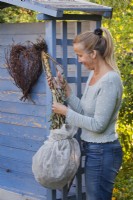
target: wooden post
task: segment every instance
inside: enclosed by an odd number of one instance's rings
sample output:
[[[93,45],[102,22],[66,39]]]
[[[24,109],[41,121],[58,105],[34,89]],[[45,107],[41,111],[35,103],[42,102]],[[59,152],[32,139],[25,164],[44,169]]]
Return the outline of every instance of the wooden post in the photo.
[[[56,20],[49,20],[51,21],[47,21],[45,25],[45,31],[46,29],[45,35],[45,39],[47,43],[48,47],[48,52],[55,60],[56,56]],[[50,125],[49,121],[51,113],[51,108],[52,98],[50,89],[47,83],[46,84],[47,103],[47,119],[46,117],[47,121],[47,133],[49,136]],[[56,190],[53,190],[47,189],[47,200],[56,200]],[[55,69],[52,62],[50,64],[52,68],[53,75],[55,75]]]
[[[67,51],[67,22],[65,21],[63,21],[63,28],[62,26],[63,30],[62,32],[63,36],[62,34],[63,42],[62,46],[63,54],[63,60],[64,74],[66,78],[67,76],[67,56],[68,58],[67,54],[68,56]]]
[[[101,26],[101,20],[97,21],[96,22],[96,28],[100,28]]]

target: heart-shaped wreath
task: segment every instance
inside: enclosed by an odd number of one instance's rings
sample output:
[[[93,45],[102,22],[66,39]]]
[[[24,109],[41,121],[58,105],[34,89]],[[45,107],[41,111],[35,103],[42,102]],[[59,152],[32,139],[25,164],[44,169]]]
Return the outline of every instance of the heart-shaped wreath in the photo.
[[[37,39],[37,41],[35,44],[30,42],[29,42],[25,45],[19,44],[15,44],[11,45],[10,49],[11,50],[6,53],[6,63],[8,71],[12,78],[14,79],[16,86],[22,90],[23,95],[20,100],[21,100],[25,101],[26,99],[31,100],[30,95],[33,86],[34,86],[42,72],[41,51],[47,52],[47,45],[45,41],[43,40]]]

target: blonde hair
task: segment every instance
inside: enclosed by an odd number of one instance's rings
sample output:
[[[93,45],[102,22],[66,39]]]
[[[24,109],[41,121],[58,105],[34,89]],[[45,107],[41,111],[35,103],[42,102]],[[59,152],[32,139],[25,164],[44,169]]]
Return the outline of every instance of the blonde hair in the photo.
[[[85,50],[89,52],[89,51],[93,50],[97,50],[102,57],[109,66],[113,68],[112,69],[119,73],[120,73],[115,60],[114,55],[114,46],[112,37],[110,32],[105,28],[99,28],[101,29],[97,29],[93,32],[91,31],[87,31],[83,33],[76,36],[73,42],[74,43],[82,43],[84,47]]]

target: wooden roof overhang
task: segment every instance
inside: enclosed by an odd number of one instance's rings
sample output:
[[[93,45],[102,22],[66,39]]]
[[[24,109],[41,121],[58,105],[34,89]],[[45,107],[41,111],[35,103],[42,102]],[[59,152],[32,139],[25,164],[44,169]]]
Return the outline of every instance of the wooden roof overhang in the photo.
[[[111,18],[112,16],[112,8],[110,7],[105,6],[89,2],[86,0],[0,0],[0,7],[1,9],[12,5],[21,7],[39,12],[40,13],[38,16],[39,19],[49,19],[54,18],[62,20],[63,19],[71,19],[76,20],[76,15],[70,15],[68,13],[66,17],[65,11],[81,11],[82,13],[81,18],[85,18],[87,19],[90,15],[97,16],[103,16],[107,18]]]

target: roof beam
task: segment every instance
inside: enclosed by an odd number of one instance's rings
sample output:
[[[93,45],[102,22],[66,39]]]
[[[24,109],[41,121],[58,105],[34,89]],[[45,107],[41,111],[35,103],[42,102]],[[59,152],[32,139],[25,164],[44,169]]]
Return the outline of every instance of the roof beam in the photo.
[[[101,15],[83,14],[85,15],[81,14],[83,15],[79,14],[62,14],[64,15],[60,18],[58,17],[54,18],[56,17],[52,17],[48,15],[41,13],[37,15],[37,19],[40,20],[54,20],[52,19],[61,20],[87,20],[98,21],[102,19],[102,16]]]

